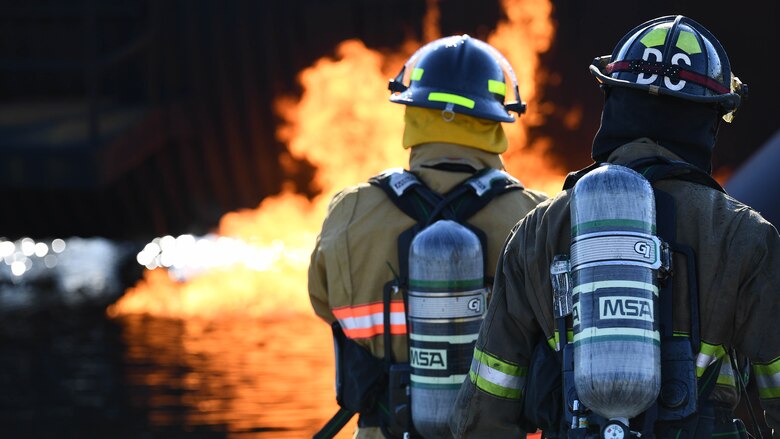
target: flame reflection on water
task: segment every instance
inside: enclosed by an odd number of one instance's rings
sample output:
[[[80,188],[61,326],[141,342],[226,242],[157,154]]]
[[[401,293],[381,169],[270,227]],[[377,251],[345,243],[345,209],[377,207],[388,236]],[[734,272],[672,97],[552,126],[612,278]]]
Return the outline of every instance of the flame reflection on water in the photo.
[[[162,433],[166,431],[221,432],[227,437],[278,438],[296,438],[311,437],[337,410],[334,393],[334,369],[330,331],[325,323],[309,315],[289,315],[280,319],[234,318],[221,320],[171,319],[134,314],[117,317],[116,321],[122,325],[123,341],[126,345],[125,366],[127,371],[126,382],[134,407],[143,407],[148,414],[148,424],[153,431]],[[351,437],[354,421],[338,437]]]

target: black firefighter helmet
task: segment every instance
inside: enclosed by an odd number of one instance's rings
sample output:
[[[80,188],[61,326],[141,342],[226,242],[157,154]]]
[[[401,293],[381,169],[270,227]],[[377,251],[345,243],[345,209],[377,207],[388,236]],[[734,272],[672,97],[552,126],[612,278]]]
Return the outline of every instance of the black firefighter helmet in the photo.
[[[389,88],[393,93],[390,98],[391,102],[433,109],[441,109],[446,113],[460,113],[479,118],[502,122],[513,122],[514,118],[509,111],[521,114],[525,111],[525,105],[520,98],[516,77],[510,65],[503,55],[490,45],[467,35],[459,35],[438,39],[423,46],[412,55],[396,77],[390,81]],[[505,103],[506,92],[512,93],[513,99]],[[507,80],[512,83],[507,88]]]
[[[670,15],[648,21],[636,27],[619,41],[611,56],[596,57],[589,70],[603,86],[626,87],[645,91],[655,95],[666,95],[699,103],[713,104],[718,106],[726,121],[730,122],[734,112],[747,92],[747,88],[732,72],[726,52],[718,40],[702,25],[687,17]]]

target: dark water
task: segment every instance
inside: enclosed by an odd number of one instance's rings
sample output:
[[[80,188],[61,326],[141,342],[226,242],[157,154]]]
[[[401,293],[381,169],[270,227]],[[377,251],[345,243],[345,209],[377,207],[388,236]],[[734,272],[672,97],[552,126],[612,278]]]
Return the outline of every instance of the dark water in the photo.
[[[166,319],[135,315],[109,319],[99,310],[93,312],[67,313],[29,318],[4,318],[0,324],[0,437],[83,438],[299,438],[310,437],[335,412],[332,348],[328,326],[313,317],[300,316],[272,319],[233,318],[216,321]],[[341,437],[351,437],[350,428]]]

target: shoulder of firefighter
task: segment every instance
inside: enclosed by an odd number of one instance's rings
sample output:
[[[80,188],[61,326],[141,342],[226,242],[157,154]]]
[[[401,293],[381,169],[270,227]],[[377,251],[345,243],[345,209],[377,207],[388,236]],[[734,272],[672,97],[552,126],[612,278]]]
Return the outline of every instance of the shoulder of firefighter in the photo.
[[[687,171],[675,172],[654,182],[650,194],[658,208],[658,234],[651,214],[632,212],[631,203],[647,195],[610,194],[607,204],[589,189],[607,186],[630,187],[608,183],[625,174],[636,182],[637,173],[624,166],[643,162],[641,172],[652,174],[654,164],[673,165],[679,158],[645,138],[616,149],[607,164],[579,174],[577,184],[535,208],[514,227],[498,262],[491,302],[475,346],[469,377],[460,389],[449,423],[455,437],[511,438],[538,428],[548,437],[595,437],[604,431],[623,434],[641,432],[659,437],[699,437],[738,434],[745,426],[731,419],[747,379],[755,380],[767,425],[777,433],[780,428],[780,335],[776,321],[780,311],[780,237],[776,229],[756,211],[725,194],[704,176],[684,176]],[[638,260],[651,253],[659,256],[653,265]],[[617,266],[608,259],[625,258]],[[614,364],[633,365],[625,369]]]
[[[399,246],[406,246],[400,236],[417,237],[425,227],[408,213],[409,206],[424,205],[423,212],[437,210],[426,197],[430,196],[440,201],[451,194],[457,202],[459,191],[478,197],[495,189],[488,205],[477,209],[464,223],[467,234],[484,232],[484,240],[475,241],[482,257],[478,260],[480,272],[491,273],[495,270],[498,254],[511,227],[537,204],[547,198],[543,193],[525,189],[519,181],[503,171],[499,156],[464,147],[440,144],[413,148],[410,170],[390,169],[362,184],[344,189],[333,198],[311,257],[309,272],[309,292],[312,305],[317,315],[330,324],[338,324],[346,340],[363,348],[375,358],[392,357],[387,364],[377,363],[376,367],[389,367],[388,363],[409,363],[410,357],[410,329],[407,323],[408,301],[409,277],[416,275],[413,268],[400,266]],[[465,349],[464,369],[459,377],[429,376],[420,378],[428,384],[437,385],[448,380],[447,386],[455,392],[467,371],[471,350]],[[425,360],[432,369],[444,365],[450,353],[435,352],[438,356],[412,349],[412,353]],[[478,285],[471,285],[479,298],[480,322],[484,309],[484,276],[480,273]],[[419,282],[422,288],[439,285],[439,279],[424,279]],[[406,196],[406,191],[423,186],[425,191],[416,189],[412,201],[397,201]],[[453,283],[465,285],[474,279],[458,279]],[[472,347],[479,322],[470,341]],[[460,230],[449,226],[449,232]]]

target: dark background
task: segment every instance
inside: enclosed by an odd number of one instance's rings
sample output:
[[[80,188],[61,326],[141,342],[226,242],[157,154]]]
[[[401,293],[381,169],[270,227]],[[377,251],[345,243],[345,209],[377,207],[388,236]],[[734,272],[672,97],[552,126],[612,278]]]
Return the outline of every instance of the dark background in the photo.
[[[322,56],[330,56],[339,41],[360,37],[370,48],[396,50],[409,37],[422,40],[422,21],[426,8],[425,0],[314,0],[197,2],[193,1],[37,0],[0,3],[0,201],[0,235],[7,237],[104,236],[112,238],[145,240],[162,234],[205,233],[226,211],[257,206],[263,197],[279,192],[284,179],[293,179],[303,191],[313,170],[304,163],[298,175],[284,175],[277,158],[286,148],[275,139],[272,103],[276,96],[300,93],[295,74]],[[695,1],[609,2],[554,0],[554,18],[557,30],[551,50],[542,57],[545,74],[558,76],[559,81],[546,81],[541,100],[554,103],[556,111],[530,135],[552,137],[553,151],[569,169],[588,165],[590,144],[598,125],[602,96],[586,68],[594,57],[610,53],[615,43],[634,26],[655,16],[682,13],[704,24],[720,39],[730,56],[734,71],[749,85],[751,95],[733,124],[722,129],[714,160],[715,169],[725,173],[737,168],[778,129],[777,48],[780,44],[778,2],[759,0],[732,2]],[[502,13],[498,1],[443,0],[439,2],[441,34],[466,33],[485,39]],[[583,109],[582,124],[571,129],[562,122],[567,110],[576,107]]]

